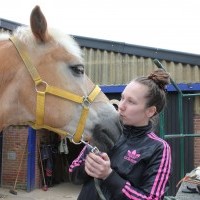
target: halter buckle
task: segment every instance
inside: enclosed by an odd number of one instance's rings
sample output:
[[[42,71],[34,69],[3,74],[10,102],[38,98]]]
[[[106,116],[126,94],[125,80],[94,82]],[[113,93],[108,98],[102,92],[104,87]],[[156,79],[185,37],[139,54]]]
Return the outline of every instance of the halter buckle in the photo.
[[[87,146],[91,152],[97,155],[100,155],[101,153],[99,149],[95,146],[90,145],[90,144],[82,139],[81,140],[80,142],[86,145],[87,145]]]
[[[91,106],[91,101],[90,103],[88,96],[86,98],[84,95],[82,104],[83,108],[89,108],[90,104]]]

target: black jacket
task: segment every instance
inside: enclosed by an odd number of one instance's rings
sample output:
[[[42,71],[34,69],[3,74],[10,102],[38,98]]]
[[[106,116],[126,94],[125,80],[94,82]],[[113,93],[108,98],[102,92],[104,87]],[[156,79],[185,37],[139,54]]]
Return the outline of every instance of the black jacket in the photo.
[[[107,200],[123,200],[127,199],[140,200],[158,200],[163,199],[170,174],[171,166],[171,153],[169,145],[163,140],[150,131],[150,126],[136,128],[134,127],[125,127],[124,133],[109,154],[113,171],[104,181],[100,179],[100,184],[101,190]],[[76,184],[83,184],[81,192],[79,195],[78,200],[96,200],[100,199],[95,187],[93,178],[87,175],[84,169],[84,161],[88,151],[87,147],[84,147],[78,158],[73,161],[69,169],[71,181]]]

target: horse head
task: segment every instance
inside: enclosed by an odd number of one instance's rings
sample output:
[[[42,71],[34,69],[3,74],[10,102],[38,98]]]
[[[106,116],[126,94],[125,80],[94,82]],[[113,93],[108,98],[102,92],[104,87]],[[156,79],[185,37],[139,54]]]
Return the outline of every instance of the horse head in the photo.
[[[0,128],[2,129],[10,125],[23,124],[29,124],[37,129],[42,128],[46,128],[58,133],[63,137],[68,137],[73,141],[78,142],[81,140],[88,141],[93,145],[97,146],[101,151],[107,151],[112,148],[121,133],[121,127],[119,117],[117,112],[103,92],[91,81],[85,73],[83,56],[80,48],[74,39],[68,35],[58,30],[48,27],[46,19],[38,5],[32,11],[30,18],[30,27],[20,26],[11,34],[1,34],[0,39],[0,81],[0,102],[2,106],[0,113]]]

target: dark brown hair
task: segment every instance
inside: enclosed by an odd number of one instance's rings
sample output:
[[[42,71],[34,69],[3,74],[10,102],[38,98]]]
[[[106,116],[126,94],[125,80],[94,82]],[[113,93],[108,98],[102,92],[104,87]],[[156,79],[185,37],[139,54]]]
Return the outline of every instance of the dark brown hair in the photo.
[[[146,77],[140,77],[133,80],[147,86],[149,90],[145,97],[146,97],[147,101],[146,106],[148,107],[155,106],[158,114],[159,113],[160,113],[166,104],[166,94],[165,89],[167,84],[169,84],[170,80],[170,78],[169,73],[166,72],[162,69],[157,69],[148,76]]]

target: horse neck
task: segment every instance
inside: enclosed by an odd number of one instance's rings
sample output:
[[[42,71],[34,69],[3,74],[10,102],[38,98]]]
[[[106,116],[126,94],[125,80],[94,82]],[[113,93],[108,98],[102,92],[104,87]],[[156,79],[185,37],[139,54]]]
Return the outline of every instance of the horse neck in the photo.
[[[0,112],[0,131],[4,127],[8,126],[12,124],[17,124],[18,117],[22,114],[21,111],[24,110],[20,107],[20,103],[18,102],[19,96],[18,97],[19,86],[17,78],[17,74],[19,74],[20,66],[20,62],[19,56],[16,56],[16,51],[14,47],[12,46],[10,41],[0,41],[0,103],[1,107]]]

